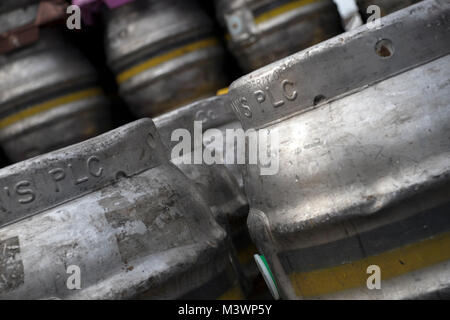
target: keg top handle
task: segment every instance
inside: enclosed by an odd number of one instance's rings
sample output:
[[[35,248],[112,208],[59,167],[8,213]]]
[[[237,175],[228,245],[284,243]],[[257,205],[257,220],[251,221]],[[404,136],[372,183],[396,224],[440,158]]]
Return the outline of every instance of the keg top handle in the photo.
[[[9,224],[94,191],[111,184],[123,177],[129,177],[167,162],[166,153],[153,121],[149,119],[141,119],[96,137],[68,147],[23,161],[0,170],[0,202],[1,206],[0,215],[0,226]]]
[[[202,131],[212,128],[217,128],[224,125],[238,120],[233,112],[228,107],[229,101],[227,95],[221,95],[200,100],[179,108],[178,108],[154,118],[154,122],[157,127],[163,143],[169,150],[180,141],[171,141],[171,136],[175,129],[187,129],[192,137],[194,134],[194,121],[202,121]]]
[[[311,109],[377,82],[448,54],[450,50],[450,22],[450,2],[443,0],[426,0],[413,6],[408,7],[378,20],[378,26],[374,23],[365,25],[266,66],[234,81],[230,87],[230,106],[241,122],[244,129],[264,127],[288,117]]]

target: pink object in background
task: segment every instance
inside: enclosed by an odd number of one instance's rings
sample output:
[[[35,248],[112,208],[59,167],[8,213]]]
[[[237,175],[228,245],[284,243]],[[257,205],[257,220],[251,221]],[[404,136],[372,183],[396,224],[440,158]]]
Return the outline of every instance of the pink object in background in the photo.
[[[89,25],[93,24],[93,14],[98,11],[102,3],[105,3],[109,9],[113,9],[130,2],[135,0],[72,0],[72,4],[80,7],[82,12],[82,17],[84,22]]]

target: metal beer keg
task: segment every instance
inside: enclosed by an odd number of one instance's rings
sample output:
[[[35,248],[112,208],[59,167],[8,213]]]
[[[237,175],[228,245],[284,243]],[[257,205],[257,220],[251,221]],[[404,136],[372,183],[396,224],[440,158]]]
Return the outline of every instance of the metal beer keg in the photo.
[[[109,65],[116,75],[116,80],[119,85],[121,94],[133,112],[138,117],[154,116],[174,108],[204,97],[211,96],[226,83],[222,67],[223,49],[214,34],[213,23],[209,18],[194,1],[168,0],[133,1],[111,11],[105,11],[106,35],[105,42]]]
[[[282,58],[330,38],[342,32],[341,19],[336,6],[332,0],[253,0],[249,1],[239,0],[216,0],[216,8],[218,18],[226,28],[227,32],[226,36],[229,48],[237,59],[242,69],[250,71]]]
[[[142,119],[78,144],[21,162],[0,170],[0,178],[3,188],[0,196],[3,210],[0,215],[0,297],[6,299],[117,299],[134,298],[167,299],[195,299],[236,298],[242,295],[231,260],[224,230],[216,223],[206,203],[188,179],[168,159],[153,122],[149,119]]]
[[[5,152],[12,161],[16,162],[87,139],[101,133],[110,128],[109,111],[109,104],[98,83],[96,71],[75,47],[66,41],[59,30],[48,28],[39,28],[30,27],[33,37],[16,38],[30,40],[36,35],[36,42],[19,45],[16,49],[0,54],[0,143]],[[35,4],[24,8],[17,8],[13,11],[0,13],[0,24],[4,32],[12,32],[10,39],[14,39],[14,28],[27,24],[35,19],[40,4]]]
[[[158,116],[154,120],[163,141],[171,153],[180,142],[176,130],[185,130],[189,137],[190,150],[184,154],[172,155],[172,162],[176,164],[186,176],[190,178],[203,194],[217,221],[228,233],[235,253],[234,258],[242,276],[243,286],[250,290],[257,275],[257,270],[253,260],[253,254],[257,251],[251,240],[246,224],[248,213],[248,203],[242,187],[242,174],[238,164],[225,164],[225,162],[211,164],[207,164],[202,161],[195,162],[196,153],[199,152],[201,158],[206,142],[208,130],[220,130],[225,135],[226,130],[240,127],[238,120],[231,109],[227,108],[228,99],[226,95],[201,100]],[[235,153],[235,149],[226,150],[225,141],[223,151]]]
[[[450,97],[449,92],[450,64],[450,2],[443,0],[427,0],[382,18],[381,28],[370,28],[365,25],[258,70],[235,81],[230,88],[231,104],[244,127],[277,132],[280,140],[278,147],[279,172],[273,175],[260,175],[260,165],[247,165],[245,185],[250,207],[248,223],[251,235],[261,254],[257,259],[274,294],[289,299],[321,298],[364,299],[448,298],[450,290],[450,217],[449,213],[450,175]]]

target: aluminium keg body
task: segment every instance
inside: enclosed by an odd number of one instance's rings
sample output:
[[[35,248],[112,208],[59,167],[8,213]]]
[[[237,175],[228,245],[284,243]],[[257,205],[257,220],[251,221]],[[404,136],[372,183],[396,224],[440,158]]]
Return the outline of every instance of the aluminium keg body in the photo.
[[[449,218],[450,166],[450,116],[448,88],[450,57],[449,35],[450,5],[445,0],[426,1],[383,18],[381,28],[370,28],[366,25],[261,69],[234,82],[230,88],[231,104],[245,129],[252,128],[279,133],[279,173],[262,176],[257,165],[247,165],[245,185],[250,208],[248,224],[252,238],[274,275],[265,278],[277,294],[289,299],[383,299],[448,298],[450,291],[450,222]],[[310,78],[313,73],[326,73],[328,77]],[[365,70],[357,78],[357,70]]]
[[[310,0],[306,1],[290,0],[254,0],[250,1],[234,0],[216,0],[216,9],[218,18],[227,30],[226,36],[229,49],[237,59],[243,71],[251,71],[309,47],[343,32],[340,16],[334,3],[330,0]]]
[[[176,138],[175,130],[186,130],[192,139],[190,143],[191,149],[186,153],[172,155],[172,162],[195,184],[210,207],[216,220],[228,233],[234,253],[233,258],[242,277],[242,286],[250,290],[257,275],[257,270],[253,260],[253,254],[257,251],[251,240],[246,224],[248,213],[248,203],[242,186],[242,165],[222,163],[207,164],[203,162],[194,164],[195,153],[199,150],[203,154],[203,145],[207,148],[208,130],[219,130],[225,139],[227,129],[241,128],[237,118],[228,106],[228,100],[226,95],[204,99],[163,114],[154,119],[156,126],[170,154],[181,141]],[[194,135],[203,134],[202,146],[195,145]],[[201,122],[201,132],[195,132],[194,121]],[[224,152],[237,152],[232,148],[226,149],[225,144],[229,142],[224,140]]]
[[[389,14],[419,2],[422,0],[362,0],[357,0],[357,3],[359,10],[364,22],[367,22],[367,19],[374,13],[373,10],[368,10],[370,5],[375,5],[379,7],[381,16],[382,17]]]
[[[153,116],[200,98],[214,95],[216,91],[225,85],[225,76],[222,68],[223,50],[214,34],[213,23],[194,1],[166,0],[152,0],[129,3],[113,10],[105,12],[106,34],[105,44],[109,65],[116,75],[116,80],[119,85],[120,93],[136,117]]]
[[[143,119],[78,144],[21,162],[1,170],[2,184],[11,190],[0,195],[6,211],[0,215],[0,243],[3,249],[0,253],[0,264],[3,276],[0,282],[0,297],[7,299],[122,299],[130,298],[155,299],[189,299],[238,298],[241,293],[224,239],[226,234],[215,222],[208,207],[191,183],[165,156],[165,151],[152,121]],[[77,267],[80,278],[78,289],[68,286]]]

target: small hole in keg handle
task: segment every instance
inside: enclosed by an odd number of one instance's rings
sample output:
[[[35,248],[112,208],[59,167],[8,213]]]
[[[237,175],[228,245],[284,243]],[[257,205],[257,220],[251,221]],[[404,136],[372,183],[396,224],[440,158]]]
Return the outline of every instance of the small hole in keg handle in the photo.
[[[394,47],[392,41],[391,41],[387,39],[383,39],[379,41],[378,41],[375,46],[375,50],[378,56],[382,57],[383,58],[390,58],[394,53]]]

